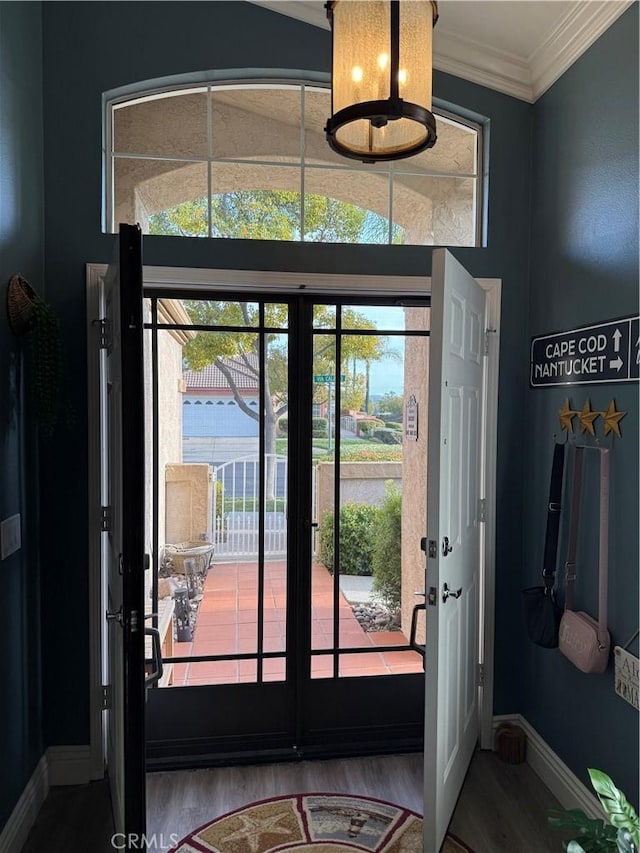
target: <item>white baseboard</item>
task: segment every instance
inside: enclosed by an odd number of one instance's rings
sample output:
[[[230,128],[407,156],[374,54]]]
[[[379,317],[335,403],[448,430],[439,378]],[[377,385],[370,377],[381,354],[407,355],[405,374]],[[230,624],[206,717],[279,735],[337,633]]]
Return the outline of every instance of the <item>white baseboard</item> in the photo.
[[[520,714],[493,716],[493,731],[502,723],[511,723],[519,725],[525,732],[527,739],[526,761],[564,808],[579,808],[589,817],[605,819],[605,815],[596,796],[588,789],[559,757],[533,727]]]
[[[42,805],[48,793],[48,761],[45,753],[41,758],[27,784],[6,824],[0,833],[0,850],[4,853],[20,853]]]
[[[46,754],[48,762],[48,780],[50,786],[74,785],[87,783],[93,778],[92,769],[91,750],[89,745],[72,746],[54,746],[48,748]]]

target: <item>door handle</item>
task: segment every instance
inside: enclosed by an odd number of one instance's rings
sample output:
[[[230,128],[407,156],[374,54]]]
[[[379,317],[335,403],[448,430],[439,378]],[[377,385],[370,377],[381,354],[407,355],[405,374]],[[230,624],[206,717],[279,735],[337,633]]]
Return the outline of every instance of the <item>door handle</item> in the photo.
[[[444,535],[442,545],[442,555],[446,557],[452,550],[452,546],[449,543],[449,538]]]
[[[152,661],[153,669],[145,678],[145,688],[149,688],[158,682],[161,678],[163,674],[163,665],[160,634],[158,628],[146,627],[144,630],[145,636],[151,636],[152,640]]]
[[[458,599],[461,595],[463,590],[460,588],[456,591],[449,589],[448,584],[444,583],[442,598],[443,603],[446,603],[447,599],[451,597]]]
[[[122,626],[123,624],[123,620],[122,605],[117,611],[111,611],[107,610],[105,614],[107,622],[115,621]]]
[[[426,602],[414,605],[412,613],[410,633],[409,645],[425,659],[425,645],[417,643],[416,638],[418,613],[421,611],[426,611]],[[417,595],[423,595],[426,593],[414,593]]]

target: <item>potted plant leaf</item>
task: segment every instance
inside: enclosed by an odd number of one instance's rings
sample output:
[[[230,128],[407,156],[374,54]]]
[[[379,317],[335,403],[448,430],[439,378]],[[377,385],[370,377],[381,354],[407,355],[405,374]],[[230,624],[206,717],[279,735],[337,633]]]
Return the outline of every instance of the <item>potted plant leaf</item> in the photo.
[[[640,821],[635,810],[608,775],[596,769],[588,769],[591,782],[609,822],[599,819],[589,818],[581,809],[557,810],[550,810],[549,824],[553,829],[575,833],[577,837],[564,843],[564,847],[567,853],[637,853],[640,849]]]
[[[65,364],[59,320],[53,308],[40,297],[22,275],[16,274],[10,280],[8,288],[7,310],[10,327],[17,336],[24,339],[26,347],[27,384],[36,420],[43,435],[50,438],[63,415],[69,420],[70,409],[66,398]]]

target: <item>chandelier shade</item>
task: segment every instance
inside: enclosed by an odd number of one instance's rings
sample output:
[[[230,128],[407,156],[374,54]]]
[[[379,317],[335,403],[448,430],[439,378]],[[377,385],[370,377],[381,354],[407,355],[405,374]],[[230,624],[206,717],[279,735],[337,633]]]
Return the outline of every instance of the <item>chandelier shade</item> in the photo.
[[[365,162],[387,161],[408,157],[433,146],[436,141],[436,123],[431,111],[432,83],[432,33],[437,17],[437,4],[431,0],[331,0],[326,6],[332,34],[332,106],[325,130],[329,146],[339,154]]]

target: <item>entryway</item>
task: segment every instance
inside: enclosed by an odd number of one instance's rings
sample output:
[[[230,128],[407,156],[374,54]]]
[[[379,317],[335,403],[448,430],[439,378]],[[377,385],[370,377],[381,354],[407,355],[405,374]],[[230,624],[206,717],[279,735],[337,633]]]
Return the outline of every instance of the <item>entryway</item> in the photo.
[[[101,691],[107,703],[107,728],[117,764],[109,759],[110,781],[117,797],[116,825],[137,833],[144,828],[144,764],[140,734],[146,725],[148,766],[178,767],[272,758],[349,754],[409,749],[418,723],[407,723],[406,708],[417,708],[426,696],[424,817],[425,851],[439,848],[479,733],[483,747],[490,744],[492,692],[493,578],[499,281],[482,287],[443,249],[433,252],[433,289],[427,281],[346,278],[333,282],[310,272],[302,289],[297,275],[153,270],[146,296],[157,305],[144,324],[136,308],[143,305],[142,278],[135,228],[121,226],[120,273],[89,268],[89,308],[96,351],[90,350],[90,371],[106,378],[117,354],[121,367],[102,398],[91,398],[96,435],[104,439],[92,443],[92,518],[106,497],[114,501],[100,513],[111,552],[100,547],[106,536],[98,532],[92,550],[91,598],[97,617],[103,607],[100,560],[109,553],[110,600],[123,602],[110,608],[110,634],[121,638],[111,656],[108,679],[123,677],[124,688]],[[236,336],[239,327],[188,323],[170,314],[160,318],[161,300],[185,299],[185,289],[194,300],[244,302],[258,306],[258,325],[240,331],[258,340],[258,363],[265,377],[265,344],[271,334],[286,337],[291,354],[286,375],[308,377],[295,388],[287,423],[288,491],[285,598],[286,626],[284,645],[268,651],[264,598],[266,513],[278,513],[277,475],[267,464],[267,388],[258,386],[257,408],[263,415],[258,437],[258,486],[257,505],[258,553],[251,583],[256,593],[255,643],[249,651],[180,660],[175,653],[173,663],[206,664],[237,660],[255,662],[255,679],[249,682],[173,687],[150,686],[161,673],[148,673],[146,704],[142,679],[128,662],[145,658],[141,629],[146,575],[152,582],[159,567],[159,520],[168,518],[152,480],[161,469],[157,441],[160,381],[150,390],[144,384],[143,361],[159,347],[160,333],[218,332]],[[343,476],[342,431],[353,424],[337,422],[335,412],[343,413],[343,337],[380,336],[381,329],[342,328],[341,311],[351,306],[425,309],[425,295],[431,291],[430,368],[425,418],[417,395],[403,415],[403,447],[417,447],[428,423],[427,538],[422,520],[418,537],[400,535],[420,552],[415,564],[427,570],[415,592],[426,595],[426,641],[400,652],[412,654],[423,644],[427,673],[374,674],[352,678],[341,671],[341,659],[396,651],[344,643],[340,628]],[[312,611],[317,505],[313,506],[312,459],[321,436],[313,436],[313,416],[327,421],[324,451],[333,450],[332,508],[323,564],[333,570],[328,645],[314,643]],[[186,597],[212,572],[209,561],[203,570],[202,550],[210,551],[206,534],[184,549]],[[315,340],[333,339],[334,372],[314,373]],[[113,316],[98,314],[105,282],[117,293],[119,279],[127,298]],[[102,760],[101,709],[97,700],[92,712],[92,751],[97,765]],[[266,305],[288,306],[287,326],[266,324]],[[316,305],[335,307],[334,323],[313,327]],[[284,681],[266,680],[268,662],[285,658]],[[320,385],[330,385],[322,410],[313,412],[315,375]],[[114,492],[105,495],[97,472],[115,467]],[[331,676],[313,678],[312,661],[323,658],[330,662]],[[101,642],[92,643],[92,672],[101,673]],[[148,615],[161,626],[160,598],[153,596]],[[108,416],[110,401],[121,394],[131,402]],[[363,706],[379,714],[373,724],[361,721]],[[417,457],[409,472],[426,477],[423,460]],[[142,490],[140,456],[148,458],[146,486]],[[396,702],[400,693],[384,686],[402,684],[408,701]],[[418,330],[401,328],[398,336],[427,337]],[[252,277],[271,287],[247,287]],[[158,737],[157,725],[167,726],[168,738]],[[145,426],[140,416],[143,402],[150,419]],[[145,571],[144,549],[152,556],[152,565]],[[388,745],[385,736],[398,730],[398,739]],[[297,477],[291,475],[291,459],[297,460]],[[113,511],[119,519],[117,528],[110,521]]]

